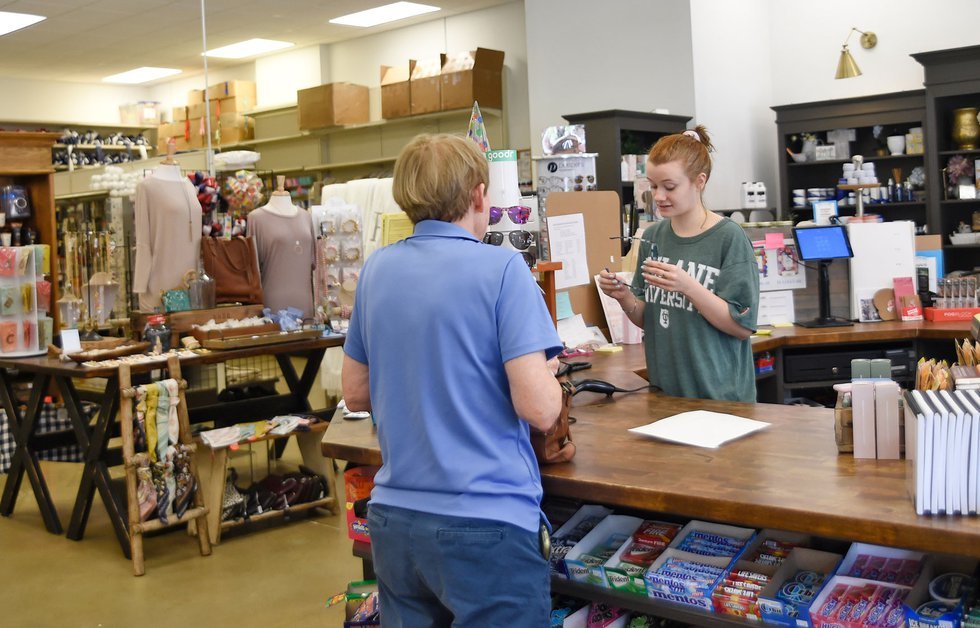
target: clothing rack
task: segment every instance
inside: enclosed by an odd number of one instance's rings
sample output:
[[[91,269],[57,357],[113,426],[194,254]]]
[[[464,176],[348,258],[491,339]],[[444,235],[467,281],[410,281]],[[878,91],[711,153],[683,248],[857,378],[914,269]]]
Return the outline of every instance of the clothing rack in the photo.
[[[181,517],[171,516],[166,524],[158,520],[141,521],[140,507],[137,495],[137,469],[139,465],[136,459],[133,428],[133,402],[137,395],[137,389],[132,386],[130,366],[126,364],[119,366],[120,415],[127,497],[128,529],[134,575],[139,576],[145,573],[142,539],[143,533],[195,522],[201,555],[206,556],[212,553],[207,521],[208,508],[204,506],[200,479],[196,469],[195,458],[196,445],[192,442],[185,392],[188,384],[181,377],[180,363],[178,356],[170,356],[166,368],[171,378],[176,380],[179,393],[179,401],[176,407],[179,425],[178,442],[187,448],[190,472],[196,484],[191,505]]]

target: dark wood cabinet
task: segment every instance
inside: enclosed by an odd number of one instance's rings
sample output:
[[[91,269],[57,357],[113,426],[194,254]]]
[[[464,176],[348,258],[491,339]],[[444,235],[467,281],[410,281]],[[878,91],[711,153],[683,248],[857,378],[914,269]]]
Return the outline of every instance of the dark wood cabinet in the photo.
[[[925,113],[925,90],[916,90],[853,98],[787,105],[771,107],[776,112],[777,146],[779,165],[779,193],[776,204],[780,219],[789,219],[795,222],[812,218],[812,207],[808,201],[804,206],[794,205],[793,189],[831,188],[835,190],[842,173],[842,165],[851,158],[837,158],[796,162],[786,151],[800,153],[803,134],[810,134],[826,142],[827,132],[839,129],[853,129],[855,138],[849,145],[851,156],[861,154],[866,162],[874,162],[876,175],[883,187],[897,172],[903,182],[916,167],[924,167],[926,157],[922,154],[889,155],[884,145],[886,135],[905,135],[911,128],[924,127]],[[931,225],[925,196],[920,192],[917,199],[865,204],[865,213],[879,213],[886,220],[913,220],[918,226]],[[854,215],[856,207],[840,206],[840,215]],[[924,129],[927,143],[929,136],[929,129]],[[927,175],[926,190],[932,184]],[[881,127],[876,138],[875,127]]]
[[[910,55],[924,66],[926,117],[925,121],[926,139],[927,171],[929,179],[942,183],[928,187],[928,200],[933,209],[930,231],[942,234],[947,272],[957,270],[970,270],[980,265],[980,244],[953,245],[948,237],[961,222],[971,225],[973,213],[980,210],[980,199],[966,199],[950,198],[947,192],[948,179],[944,170],[952,157],[961,155],[975,164],[980,158],[980,149],[960,149],[953,138],[954,111],[961,108],[980,107],[980,45],[960,48],[920,53]]]
[[[631,218],[629,234],[633,233],[635,212],[628,218],[623,210],[625,204],[634,205],[633,181],[621,181],[621,163],[623,154],[645,154],[660,137],[685,130],[691,116],[674,115],[618,110],[606,110],[593,112],[562,115],[571,124],[582,124],[585,128],[587,152],[598,154],[596,158],[597,189],[613,191],[620,195],[621,223]],[[624,245],[624,253],[629,247]]]
[[[50,164],[51,147],[58,138],[58,134],[43,132],[0,132],[0,187],[11,185],[23,187],[28,198],[31,209],[31,216],[18,222],[34,231],[37,243],[50,245],[51,251],[49,279],[52,285],[50,315],[54,320],[54,332],[59,333],[59,314],[56,303],[60,296],[58,277],[59,273],[54,198],[53,169]],[[14,227],[12,223],[3,226],[3,230],[9,231]]]

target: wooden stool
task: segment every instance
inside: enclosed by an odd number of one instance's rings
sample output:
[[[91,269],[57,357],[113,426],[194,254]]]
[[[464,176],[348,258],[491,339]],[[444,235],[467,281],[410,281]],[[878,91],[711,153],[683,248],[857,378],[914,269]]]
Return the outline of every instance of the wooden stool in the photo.
[[[119,367],[120,407],[121,435],[122,434],[128,508],[128,527],[134,575],[140,576],[145,573],[142,540],[143,532],[167,528],[195,521],[201,554],[206,556],[211,554],[207,518],[208,510],[204,505],[200,481],[196,468],[194,453],[197,449],[191,438],[185,391],[187,384],[181,377],[179,358],[172,356],[167,359],[167,369],[171,378],[177,381],[179,393],[177,408],[179,427],[178,441],[187,447],[190,471],[196,484],[191,507],[180,517],[171,516],[167,525],[158,520],[141,521],[137,492],[137,467],[133,437],[133,400],[136,396],[136,388],[132,387],[130,367],[125,364]]]

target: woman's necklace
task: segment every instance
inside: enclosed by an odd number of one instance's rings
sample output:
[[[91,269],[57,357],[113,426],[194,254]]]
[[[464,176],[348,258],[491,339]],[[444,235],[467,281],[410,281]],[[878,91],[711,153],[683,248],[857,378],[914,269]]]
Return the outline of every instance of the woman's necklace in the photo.
[[[708,211],[705,207],[704,212],[704,217],[701,224],[700,225],[698,231],[701,232],[704,228],[708,218]]]

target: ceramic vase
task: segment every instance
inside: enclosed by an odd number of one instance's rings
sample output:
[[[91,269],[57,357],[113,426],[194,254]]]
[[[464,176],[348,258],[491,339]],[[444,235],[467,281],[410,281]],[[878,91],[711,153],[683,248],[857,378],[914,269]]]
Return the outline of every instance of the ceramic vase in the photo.
[[[977,118],[978,113],[978,109],[973,107],[955,109],[953,115],[952,138],[959,149],[966,150],[971,150],[976,149],[980,138],[980,125]]]

